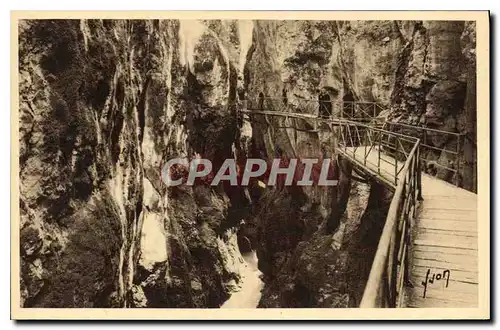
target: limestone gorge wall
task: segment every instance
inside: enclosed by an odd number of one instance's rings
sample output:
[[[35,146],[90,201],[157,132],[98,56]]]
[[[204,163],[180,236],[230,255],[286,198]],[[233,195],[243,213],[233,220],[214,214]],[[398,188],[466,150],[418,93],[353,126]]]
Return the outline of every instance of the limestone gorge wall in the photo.
[[[227,101],[235,98],[236,72],[239,44],[235,22],[209,22],[184,25],[177,21],[46,20],[22,22],[20,26],[19,80],[20,100],[21,297],[23,306],[64,307],[144,306],[153,307],[216,307],[224,301],[231,286],[239,277],[237,270],[240,260],[230,213],[237,203],[221,189],[206,187],[168,189],[162,184],[160,169],[166,159],[200,154],[218,160],[232,157],[231,147],[237,129]]]
[[[380,115],[408,123],[424,122],[431,127],[464,133],[460,179],[465,188],[475,190],[475,26],[468,22],[370,21],[267,21],[87,20],[21,21],[19,28],[21,275],[21,300],[24,307],[219,307],[227,298],[232,288],[240,279],[238,270],[242,261],[237,244],[236,234],[248,236],[259,257],[259,265],[266,283],[260,307],[345,307],[358,305],[391,195],[380,185],[350,181],[350,165],[335,157],[335,141],[330,134],[306,132],[312,123],[303,121],[294,123],[305,131],[285,130],[277,120],[269,125],[256,120],[240,131],[235,112],[242,99],[255,99],[259,96],[315,99],[327,93],[331,100],[375,101],[389,109]],[[274,189],[244,188],[226,186],[164,187],[159,169],[168,158],[198,156],[212,159],[216,170],[225,158],[266,157],[332,157],[336,161],[331,173],[341,181],[339,187]],[[437,138],[431,140],[434,146],[452,148],[454,142]],[[448,166],[451,160],[439,153],[428,156]],[[438,172],[441,177],[450,179],[450,173]]]

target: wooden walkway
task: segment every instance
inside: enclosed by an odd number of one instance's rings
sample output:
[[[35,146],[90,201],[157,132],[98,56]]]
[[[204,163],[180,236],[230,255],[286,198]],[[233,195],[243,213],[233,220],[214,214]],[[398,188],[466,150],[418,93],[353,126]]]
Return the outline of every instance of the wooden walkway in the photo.
[[[416,217],[410,225],[410,241],[408,245],[408,278],[401,292],[403,299],[399,307],[467,307],[472,308],[478,306],[477,195],[441,180],[421,173],[421,184],[423,201],[419,202]],[[341,127],[338,147],[337,151],[348,159],[355,165],[373,178],[397,191],[400,170],[405,175],[410,172],[408,166],[405,173],[405,163],[414,164],[415,154],[411,155],[406,162],[398,161],[378,148],[388,148],[392,144],[382,144],[382,137],[393,139],[397,144],[394,151],[403,146],[401,141],[413,143],[410,137],[363,124],[341,119],[323,119],[313,115],[301,113],[286,113],[274,111],[252,111],[244,110],[242,114],[253,115],[276,116],[291,118],[313,119],[321,124],[327,121],[329,130],[332,125]],[[365,307],[377,307],[378,302],[372,299],[377,293],[383,280],[382,262],[388,262],[382,248],[376,252],[380,259],[373,276],[369,273],[372,280]],[[346,146],[350,141],[350,145],[359,144],[356,148]],[[408,157],[403,147],[402,152]],[[414,190],[414,184],[409,187]],[[384,244],[390,242],[385,239]],[[368,287],[368,282],[363,299]]]
[[[401,161],[396,162],[394,158],[383,152],[380,152],[380,162],[379,157],[378,147],[373,147],[370,151],[370,146],[361,146],[356,148],[350,147],[338,150],[352,160],[354,160],[354,164],[368,172],[374,176],[374,178],[390,185],[395,186],[395,176],[397,176],[397,172],[403,168],[405,163]]]
[[[465,307],[472,308],[478,306],[478,288],[477,195],[431,176],[422,173],[422,192],[424,200],[420,203],[417,219],[411,225],[412,242],[409,252],[410,285],[406,285],[404,303],[408,307]],[[378,161],[378,150],[373,150],[367,155],[365,163],[365,151],[363,146],[356,149],[348,147],[344,152],[351,160],[376,178],[389,182],[394,181],[394,159],[388,155],[382,153],[381,157],[387,161],[380,161],[380,172],[377,167]]]
[[[421,203],[418,218],[412,228],[412,248],[410,262],[412,288],[407,286],[405,301],[407,307],[467,307],[472,308],[478,306],[478,286],[477,195],[431,176],[422,174],[422,189],[424,201]],[[441,274],[441,279],[430,283],[434,274]],[[448,269],[449,281],[445,280],[442,273]],[[425,287],[426,277],[428,278],[425,299],[423,295]]]

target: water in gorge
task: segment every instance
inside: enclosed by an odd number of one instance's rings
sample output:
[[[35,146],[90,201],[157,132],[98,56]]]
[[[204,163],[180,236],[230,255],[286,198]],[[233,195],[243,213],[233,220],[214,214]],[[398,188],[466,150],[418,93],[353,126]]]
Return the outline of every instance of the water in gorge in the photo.
[[[261,279],[262,274],[258,268],[258,262],[255,250],[250,252],[244,253],[242,255],[244,262],[240,269],[241,281],[234,290],[228,300],[222,304],[221,308],[231,309],[232,308],[256,308],[261,298],[261,292],[264,286],[264,284]]]

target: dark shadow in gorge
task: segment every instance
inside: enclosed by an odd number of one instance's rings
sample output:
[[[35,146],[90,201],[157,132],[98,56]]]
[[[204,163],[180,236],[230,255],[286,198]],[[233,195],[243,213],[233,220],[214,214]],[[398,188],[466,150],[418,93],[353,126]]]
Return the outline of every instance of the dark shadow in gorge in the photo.
[[[377,248],[378,244],[385,222],[392,197],[392,195],[385,186],[377,182],[372,181],[367,206],[361,218],[359,226],[345,242],[348,242],[347,249],[350,261],[347,268],[348,293],[351,298],[350,307],[358,307],[361,300]]]

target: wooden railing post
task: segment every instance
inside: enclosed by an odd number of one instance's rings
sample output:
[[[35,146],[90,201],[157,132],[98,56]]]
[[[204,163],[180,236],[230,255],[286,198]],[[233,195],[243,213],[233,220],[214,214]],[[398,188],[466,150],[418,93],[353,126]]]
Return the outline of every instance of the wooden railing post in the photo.
[[[457,135],[457,139],[456,158],[456,162],[457,166],[456,167],[455,180],[455,184],[458,188],[459,187],[460,181],[459,182],[460,171],[459,173],[460,165],[460,143],[461,135]]]
[[[418,199],[419,201],[423,201],[422,193],[421,180],[421,162],[422,164],[420,157],[420,143],[418,142],[416,153],[417,161],[417,169],[416,173],[417,179]]]
[[[418,150],[417,154],[417,158],[413,161],[415,161],[414,168],[415,168],[413,176],[414,178],[414,188],[413,186],[414,192],[414,204],[419,199],[418,186],[419,185],[418,180],[419,171],[420,171],[418,164],[420,163],[420,159],[418,157],[420,156]],[[415,216],[416,214],[416,208],[413,215]]]
[[[397,185],[398,181],[398,148],[398,142],[399,140],[396,136],[395,151],[395,172],[394,170],[395,178],[395,185]]]
[[[379,175],[380,175],[380,171],[381,157],[381,153],[382,135],[384,133],[380,132],[379,133],[379,138],[378,145],[377,150],[378,148],[378,159],[377,170]]]
[[[368,145],[367,136],[367,131],[365,130],[367,130],[365,127],[364,146],[364,164],[366,167],[367,157],[367,143]]]

